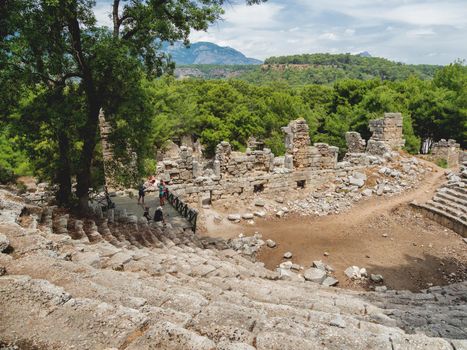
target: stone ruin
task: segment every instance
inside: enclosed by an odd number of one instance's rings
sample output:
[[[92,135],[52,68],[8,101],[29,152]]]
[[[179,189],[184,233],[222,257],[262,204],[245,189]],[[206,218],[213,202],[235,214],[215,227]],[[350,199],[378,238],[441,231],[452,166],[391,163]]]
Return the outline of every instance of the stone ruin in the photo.
[[[136,161],[138,155],[129,148],[127,148],[127,154],[130,162],[125,162],[125,164],[120,160],[115,157],[114,149],[109,141],[109,136],[112,131],[112,126],[106,119],[102,108],[99,113],[99,127],[103,157],[105,184],[108,190],[112,192],[121,187],[121,185],[118,180],[119,174],[125,174],[134,178],[137,178],[138,171]]]
[[[280,196],[285,195],[292,190],[304,190],[311,191],[330,181],[343,171],[350,171],[371,164],[373,158],[384,155],[400,148],[404,143],[402,136],[402,118],[400,114],[391,113],[385,115],[384,119],[372,121],[371,126],[374,134],[365,151],[365,142],[357,132],[351,132],[346,135],[349,149],[348,157],[342,162],[338,162],[338,148],[324,143],[311,143],[308,125],[304,119],[293,120],[284,129],[286,154],[277,158],[269,148],[253,147],[259,143],[252,139],[246,152],[235,152],[229,143],[224,141],[217,145],[214,159],[194,158],[190,147],[181,146],[178,157],[167,158],[158,163],[157,176],[171,184],[171,189],[188,203],[198,207],[204,204],[212,204],[213,202],[238,198],[243,199],[252,198],[256,194]]]
[[[450,139],[446,141],[445,139],[441,139],[440,141],[433,144],[431,151],[431,157],[430,157],[433,162],[437,162],[441,160],[446,161],[448,167],[455,167],[459,165],[461,151],[460,150],[460,144],[455,142],[457,140]]]
[[[401,113],[385,113],[384,118],[370,121],[369,126],[372,135],[367,146],[367,152],[374,155],[382,156],[387,153],[389,153],[393,150],[397,150],[401,148],[405,145],[405,141],[403,138],[403,121]]]
[[[357,132],[347,132],[345,136],[346,141],[347,145],[347,152],[350,153],[364,153],[366,150],[366,140],[362,138],[360,134]]]

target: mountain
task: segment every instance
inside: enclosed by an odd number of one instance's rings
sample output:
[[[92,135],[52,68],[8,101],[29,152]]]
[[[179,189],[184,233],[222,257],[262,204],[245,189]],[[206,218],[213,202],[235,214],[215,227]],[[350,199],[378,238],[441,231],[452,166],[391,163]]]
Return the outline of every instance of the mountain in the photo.
[[[372,56],[368,51],[364,51],[359,53],[358,52],[357,56],[364,57],[372,57]]]
[[[172,56],[172,60],[178,65],[206,64],[217,65],[258,65],[262,63],[262,61],[253,58],[249,58],[240,52],[230,47],[222,47],[210,42],[202,42],[192,43],[189,47],[185,47],[182,42],[177,42],[172,45],[165,42],[162,47],[162,50]]]

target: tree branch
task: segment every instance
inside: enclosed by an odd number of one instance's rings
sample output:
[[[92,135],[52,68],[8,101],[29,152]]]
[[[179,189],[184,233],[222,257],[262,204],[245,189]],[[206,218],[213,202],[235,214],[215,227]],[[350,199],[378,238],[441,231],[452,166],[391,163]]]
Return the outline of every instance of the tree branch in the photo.
[[[114,38],[118,38],[120,29],[121,21],[121,20],[119,17],[118,10],[119,12],[119,6],[120,0],[114,0],[113,5],[112,18],[113,16],[113,34]]]

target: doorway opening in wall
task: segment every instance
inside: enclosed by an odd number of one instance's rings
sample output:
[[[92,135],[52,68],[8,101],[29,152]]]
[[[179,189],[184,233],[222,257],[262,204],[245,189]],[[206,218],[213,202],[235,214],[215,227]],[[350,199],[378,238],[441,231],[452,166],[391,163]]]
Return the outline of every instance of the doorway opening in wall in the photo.
[[[300,180],[298,181],[297,182],[297,188],[302,189],[304,189],[306,186],[306,180]]]
[[[256,184],[258,185],[254,185],[254,193],[260,193],[264,191],[264,184]]]
[[[212,190],[209,190],[211,191],[205,193],[202,199],[202,205],[205,206],[210,206],[212,203]]]

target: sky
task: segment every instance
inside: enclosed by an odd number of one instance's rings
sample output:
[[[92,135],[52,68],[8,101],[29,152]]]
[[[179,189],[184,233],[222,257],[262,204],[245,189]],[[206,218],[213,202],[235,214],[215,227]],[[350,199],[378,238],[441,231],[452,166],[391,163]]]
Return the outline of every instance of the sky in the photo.
[[[467,59],[467,0],[446,0],[442,1],[426,0],[271,0],[261,5],[247,6],[240,0],[235,0],[233,4],[226,5],[223,20],[211,26],[207,32],[193,32],[190,37],[191,42],[207,41],[239,50],[247,56],[260,59],[275,56],[308,53],[355,53],[367,51],[372,55],[406,63],[447,64],[457,59]],[[98,1],[95,12],[100,23],[109,23],[108,13],[110,8],[107,2]]]

